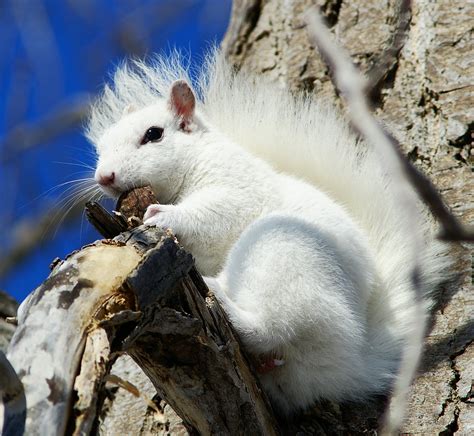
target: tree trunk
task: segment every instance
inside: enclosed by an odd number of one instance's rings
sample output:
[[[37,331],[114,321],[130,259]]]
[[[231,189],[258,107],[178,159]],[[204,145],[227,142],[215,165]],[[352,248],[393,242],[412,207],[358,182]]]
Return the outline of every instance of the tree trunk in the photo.
[[[321,0],[283,1],[235,0],[231,22],[223,46],[230,60],[240,69],[244,69],[295,91],[307,91],[319,98],[330,98],[338,107],[342,106],[330,78],[327,66],[310,44],[301,14],[315,3],[321,7],[336,38],[347,50],[356,64],[370,77],[376,76],[379,80],[371,97],[377,114],[402,143],[404,150],[419,168],[428,173],[452,211],[466,223],[472,223],[474,216],[472,205],[474,186],[471,167],[474,153],[472,145],[474,105],[472,26],[474,18],[474,4],[463,0],[443,1],[416,0],[412,2],[411,20],[406,27],[405,38],[391,62],[381,66],[387,47],[393,46],[394,31],[399,20],[399,2],[392,0]],[[467,244],[461,244],[453,249],[460,277],[456,287],[445,288],[433,317],[433,325],[427,339],[422,367],[412,389],[403,431],[407,433],[438,434],[472,434],[474,426],[471,386],[474,369],[474,330],[471,279],[471,252]],[[360,431],[376,427],[368,418],[363,425],[353,419],[354,406],[342,406],[334,416],[340,422],[340,431]],[[336,434],[326,429],[326,434]]]

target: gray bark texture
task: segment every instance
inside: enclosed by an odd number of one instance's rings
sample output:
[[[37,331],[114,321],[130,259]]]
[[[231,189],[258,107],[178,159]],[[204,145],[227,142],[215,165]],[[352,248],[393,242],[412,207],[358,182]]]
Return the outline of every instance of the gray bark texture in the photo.
[[[403,145],[404,150],[417,166],[430,176],[454,214],[467,224],[472,224],[474,219],[472,165],[474,157],[473,139],[474,113],[474,57],[472,39],[474,16],[474,4],[463,0],[447,1],[413,0],[403,43],[394,41],[394,32],[399,20],[399,2],[392,0],[305,0],[289,2],[282,0],[234,0],[232,20],[223,45],[229,58],[236,66],[293,90],[311,92],[317,98],[330,99],[336,106],[343,107],[330,78],[327,66],[310,44],[302,15],[313,4],[320,6],[337,40],[350,54],[354,62],[373,81],[369,84],[374,87],[371,97],[378,116]],[[474,434],[474,409],[472,393],[472,383],[474,372],[474,321],[474,299],[472,291],[472,247],[461,243],[452,250],[457,259],[458,283],[445,289],[434,314],[421,368],[411,391],[403,432],[411,434]],[[332,415],[338,422],[331,428],[323,425],[322,434],[339,434],[374,430],[380,415],[380,407],[367,410],[366,419],[360,420],[364,413],[363,406],[341,406]],[[386,62],[386,49],[395,47],[394,57]]]

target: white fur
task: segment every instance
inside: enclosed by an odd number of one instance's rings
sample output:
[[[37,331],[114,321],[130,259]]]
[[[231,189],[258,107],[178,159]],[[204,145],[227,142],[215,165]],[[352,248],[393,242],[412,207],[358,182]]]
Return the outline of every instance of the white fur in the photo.
[[[309,98],[292,96],[269,85],[255,84],[251,77],[233,73],[218,52],[207,59],[197,87],[198,103],[192,126],[186,132],[180,129],[179,120],[170,109],[168,97],[173,81],[189,77],[179,58],[158,58],[150,66],[139,62],[120,68],[114,76],[113,88],[107,87],[93,108],[88,130],[89,139],[96,145],[99,157],[97,173],[115,173],[115,184],[104,189],[112,196],[136,186],[151,184],[161,204],[150,207],[146,215],[147,223],[172,228],[184,246],[192,252],[201,273],[213,277],[210,283],[249,352],[256,355],[282,358],[285,364],[260,377],[274,403],[286,413],[304,407],[320,398],[361,400],[388,389],[395,375],[405,340],[412,331],[414,319],[410,256],[411,236],[406,230],[404,213],[391,192],[391,181],[383,172],[368,145],[358,141],[331,110]],[[438,283],[448,262],[444,246],[433,241],[429,221],[420,206],[418,231],[426,237],[426,249],[422,256],[421,274],[428,308],[428,294]],[[163,141],[140,145],[144,132],[151,126],[164,127]]]

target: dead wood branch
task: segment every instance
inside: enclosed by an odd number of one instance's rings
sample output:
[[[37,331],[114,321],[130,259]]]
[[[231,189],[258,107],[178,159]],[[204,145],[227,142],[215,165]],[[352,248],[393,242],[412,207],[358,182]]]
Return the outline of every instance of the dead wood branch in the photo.
[[[100,241],[83,248],[55,266],[50,276],[28,299],[21,308],[18,327],[10,345],[8,357],[16,369],[23,384],[28,404],[26,427],[27,434],[87,434],[95,429],[101,400],[97,395],[116,356],[125,351],[135,359],[152,381],[159,393],[183,419],[189,430],[205,434],[277,434],[277,424],[224,313],[193,266],[192,256],[181,249],[172,235],[154,228],[140,227],[121,234],[112,241]]]

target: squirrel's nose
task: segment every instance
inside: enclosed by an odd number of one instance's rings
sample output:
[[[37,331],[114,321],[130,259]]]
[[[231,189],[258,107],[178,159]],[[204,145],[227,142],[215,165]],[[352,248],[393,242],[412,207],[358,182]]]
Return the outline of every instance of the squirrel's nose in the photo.
[[[115,179],[115,175],[114,171],[109,173],[96,173],[96,174],[95,178],[98,184],[102,186],[110,186],[114,183]]]

